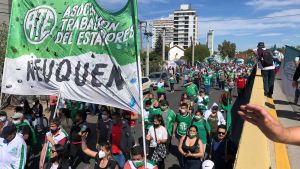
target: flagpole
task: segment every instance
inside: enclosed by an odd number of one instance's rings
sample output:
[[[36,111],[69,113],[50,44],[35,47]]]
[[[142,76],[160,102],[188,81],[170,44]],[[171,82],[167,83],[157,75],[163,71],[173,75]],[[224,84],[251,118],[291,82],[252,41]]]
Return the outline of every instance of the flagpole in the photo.
[[[138,36],[138,31],[137,33],[138,27],[138,22],[137,5],[137,0],[130,0],[132,4],[133,10],[133,24],[135,28],[135,35],[134,33],[135,38],[134,38],[136,42],[135,41],[136,45],[135,45],[137,56],[137,64],[138,74],[139,90],[139,94],[140,100],[139,98],[140,103],[142,124],[143,143],[144,157],[144,163],[145,169],[147,169],[147,162],[146,143],[145,131],[144,116],[144,112],[143,99],[142,101],[143,96],[142,83],[141,79],[142,75],[141,69],[140,52],[140,51],[142,47],[141,45],[139,49]]]
[[[58,96],[56,105],[53,117],[53,119],[56,117],[58,105],[59,104],[59,100],[61,96],[61,92],[59,90],[59,95]]]

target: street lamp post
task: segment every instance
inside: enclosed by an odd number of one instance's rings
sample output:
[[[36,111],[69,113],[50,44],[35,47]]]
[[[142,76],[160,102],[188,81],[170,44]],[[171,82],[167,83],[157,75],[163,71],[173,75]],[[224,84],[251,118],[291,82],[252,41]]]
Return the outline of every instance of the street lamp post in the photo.
[[[148,76],[149,74],[149,60],[150,46],[149,48],[150,41],[150,37],[151,37],[154,35],[150,32],[148,32],[148,23],[146,23],[146,30],[144,34],[146,37],[146,45],[147,49],[146,54],[146,67],[145,76]]]
[[[192,37],[190,37],[191,41],[192,53],[192,66],[194,66],[194,60],[195,50],[194,47],[195,49],[194,44],[194,38]]]
[[[162,53],[162,61],[165,61],[165,40],[166,32],[166,28],[165,27],[161,28],[163,29],[163,40]]]

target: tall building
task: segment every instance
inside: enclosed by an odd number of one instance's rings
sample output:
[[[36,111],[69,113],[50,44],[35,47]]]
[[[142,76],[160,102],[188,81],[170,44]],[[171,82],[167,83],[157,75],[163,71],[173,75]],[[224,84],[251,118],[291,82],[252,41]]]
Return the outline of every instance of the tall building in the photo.
[[[158,38],[160,35],[163,36],[164,28],[165,30],[165,44],[166,46],[170,46],[170,44],[173,40],[174,24],[174,19],[173,15],[168,15],[170,16],[166,18],[162,18],[159,20],[155,20],[153,21],[152,32],[153,36],[152,37],[152,48],[154,49]]]
[[[12,1],[13,0],[0,0],[0,24],[4,22],[7,24],[9,23],[9,19]]]
[[[185,49],[192,45],[191,44],[192,40],[196,43],[197,43],[198,37],[198,18],[195,10],[193,10],[190,4],[183,4],[180,6],[180,10],[175,10],[174,13],[174,39],[173,37],[174,44],[182,47]]]
[[[210,55],[213,55],[214,50],[213,46],[214,42],[214,30],[209,30],[209,32],[207,34],[207,46],[210,52]]]

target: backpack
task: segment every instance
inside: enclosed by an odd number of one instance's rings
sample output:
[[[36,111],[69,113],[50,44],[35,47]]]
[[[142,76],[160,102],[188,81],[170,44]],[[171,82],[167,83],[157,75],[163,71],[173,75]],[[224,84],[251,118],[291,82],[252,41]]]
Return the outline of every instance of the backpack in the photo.
[[[263,54],[261,58],[260,59],[261,62],[263,67],[273,66],[273,57],[272,53],[268,48],[267,50],[263,50]]]

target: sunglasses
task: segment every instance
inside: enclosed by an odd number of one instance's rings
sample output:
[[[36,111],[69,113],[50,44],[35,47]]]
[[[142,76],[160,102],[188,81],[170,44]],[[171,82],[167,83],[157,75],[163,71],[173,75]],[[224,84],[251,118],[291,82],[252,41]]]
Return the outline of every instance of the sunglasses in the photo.
[[[218,134],[225,135],[227,133],[223,132],[218,132]]]

